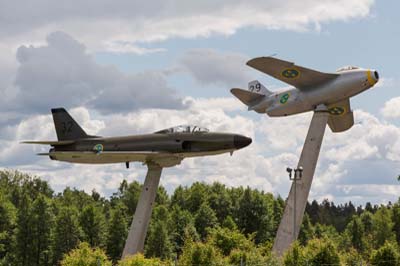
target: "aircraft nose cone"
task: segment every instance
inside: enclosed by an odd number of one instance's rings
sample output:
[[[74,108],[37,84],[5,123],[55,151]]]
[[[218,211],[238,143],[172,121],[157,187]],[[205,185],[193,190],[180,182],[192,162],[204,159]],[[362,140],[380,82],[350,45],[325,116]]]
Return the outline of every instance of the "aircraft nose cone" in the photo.
[[[368,82],[370,86],[374,86],[379,80],[379,75],[377,71],[375,70],[368,70],[367,72],[367,76]]]
[[[237,149],[239,149],[247,146],[251,144],[252,143],[252,139],[244,136],[239,135],[235,135],[234,138],[234,147]]]

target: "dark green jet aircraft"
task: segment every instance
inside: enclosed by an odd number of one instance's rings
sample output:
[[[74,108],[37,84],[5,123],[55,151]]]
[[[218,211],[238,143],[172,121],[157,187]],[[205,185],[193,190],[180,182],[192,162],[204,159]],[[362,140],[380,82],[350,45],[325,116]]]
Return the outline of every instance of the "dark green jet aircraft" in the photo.
[[[238,134],[220,133],[209,132],[207,129],[195,126],[179,126],[163,130],[150,134],[116,137],[104,137],[88,135],[76,122],[68,113],[64,108],[51,109],[57,135],[58,141],[26,141],[22,143],[51,145],[52,147],[48,153],[41,153],[37,154],[49,156],[52,160],[64,161],[74,163],[100,164],[113,163],[125,163],[128,169],[130,162],[155,163],[162,167],[170,167],[179,164],[185,158],[220,154],[228,152],[232,154],[236,150],[240,149],[249,145],[253,139]]]

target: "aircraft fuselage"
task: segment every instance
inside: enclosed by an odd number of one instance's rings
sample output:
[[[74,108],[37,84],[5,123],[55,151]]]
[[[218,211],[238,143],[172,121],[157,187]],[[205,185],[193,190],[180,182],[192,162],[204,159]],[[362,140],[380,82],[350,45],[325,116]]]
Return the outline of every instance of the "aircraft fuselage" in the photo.
[[[238,134],[218,133],[208,133],[187,133],[155,134],[138,135],[119,137],[80,139],[69,145],[55,146],[48,152],[51,159],[56,160],[77,163],[88,163],[92,164],[115,163],[138,161],[145,162],[152,153],[164,154],[165,161],[168,157],[180,159],[191,157],[220,154],[234,151],[244,147],[251,143],[251,139]],[[158,155],[157,160],[161,157]]]
[[[270,116],[274,117],[279,116],[286,116],[311,111],[321,104],[328,106],[354,96],[372,87],[377,81],[379,77],[375,70],[356,69],[340,72],[339,76],[333,80],[323,85],[305,90],[299,90],[293,87],[288,89],[277,92],[275,92],[261,100],[257,105],[251,107],[251,109],[261,113],[266,113]]]

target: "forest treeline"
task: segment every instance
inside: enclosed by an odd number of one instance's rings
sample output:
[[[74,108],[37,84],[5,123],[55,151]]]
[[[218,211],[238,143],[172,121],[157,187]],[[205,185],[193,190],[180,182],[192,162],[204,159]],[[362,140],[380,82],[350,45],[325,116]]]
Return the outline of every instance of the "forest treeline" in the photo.
[[[81,190],[68,187],[56,194],[45,180],[16,171],[0,171],[0,265],[30,266],[35,265],[182,265],[297,265],[399,265],[400,221],[400,202],[379,205],[354,206],[351,202],[339,205],[326,200],[321,203],[314,201],[307,205],[299,240],[285,256],[283,261],[278,261],[271,253],[272,244],[284,209],[285,201],[268,193],[247,187],[231,188],[219,183],[195,183],[188,187],[178,186],[170,196],[163,187],[159,187],[145,246],[145,254],[119,261],[142,186],[137,182],[122,181],[118,190],[110,198],[105,198],[95,191],[89,194]]]

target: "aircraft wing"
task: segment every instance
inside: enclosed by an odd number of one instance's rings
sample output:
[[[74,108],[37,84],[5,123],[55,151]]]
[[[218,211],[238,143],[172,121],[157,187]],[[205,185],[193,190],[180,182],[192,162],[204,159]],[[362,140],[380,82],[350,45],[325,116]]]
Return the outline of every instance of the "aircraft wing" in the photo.
[[[354,116],[350,106],[350,102],[349,99],[347,99],[342,101],[328,106],[328,110],[330,114],[328,120],[328,124],[332,131],[333,132],[342,132],[347,130],[351,128],[354,124]]]
[[[247,65],[256,69],[279,80],[296,87],[300,90],[306,90],[320,85],[328,82],[336,78],[338,74],[329,73],[325,73],[310,69],[300,66],[294,64],[294,63],[282,60],[272,57],[258,57],[260,58],[255,58],[248,61]]]
[[[130,162],[141,162],[145,163],[151,161],[159,164],[163,166],[170,166],[178,164],[183,160],[183,157],[172,153],[162,152],[150,152],[142,151],[138,152],[132,151],[104,151],[99,153],[87,151],[86,152],[72,151],[56,151],[49,153],[39,153],[38,155],[54,156],[57,160],[73,162],[80,163],[107,163]]]

